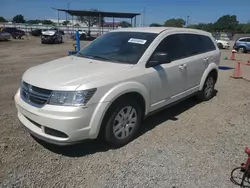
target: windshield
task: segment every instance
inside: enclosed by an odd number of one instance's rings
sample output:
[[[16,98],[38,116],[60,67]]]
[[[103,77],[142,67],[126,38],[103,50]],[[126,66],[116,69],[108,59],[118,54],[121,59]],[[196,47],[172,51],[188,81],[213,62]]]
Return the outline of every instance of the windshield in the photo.
[[[82,56],[87,58],[103,60],[119,63],[136,64],[139,60],[148,47],[158,34],[153,33],[131,32],[110,32],[98,38],[91,43],[78,53],[78,56]]]

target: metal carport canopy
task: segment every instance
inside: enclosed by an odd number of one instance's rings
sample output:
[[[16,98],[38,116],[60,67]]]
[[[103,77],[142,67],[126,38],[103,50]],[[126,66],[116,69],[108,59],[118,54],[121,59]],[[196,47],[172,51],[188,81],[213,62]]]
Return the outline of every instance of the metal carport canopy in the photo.
[[[98,11],[84,10],[80,10],[64,9],[60,9],[52,8],[58,11],[62,11],[67,13],[71,15],[72,16],[93,16],[100,17],[98,16],[104,17],[121,18],[129,18],[131,19],[141,14],[139,13],[130,13],[114,12],[110,12]]]

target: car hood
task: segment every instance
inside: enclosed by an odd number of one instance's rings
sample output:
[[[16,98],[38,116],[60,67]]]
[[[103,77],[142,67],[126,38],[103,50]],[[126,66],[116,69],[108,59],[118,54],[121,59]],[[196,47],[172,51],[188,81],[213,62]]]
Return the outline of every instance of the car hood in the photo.
[[[229,42],[230,41],[222,40],[216,40],[217,43],[220,43],[218,42],[228,44]]]
[[[47,31],[42,31],[42,35],[44,35],[53,36],[56,32],[57,31],[49,30]]]
[[[54,90],[74,90],[78,87],[84,84],[88,83],[92,81],[116,74],[120,74],[118,72],[124,71],[129,69],[133,67],[133,65],[127,64],[114,63],[105,61],[101,61],[84,58],[75,56],[68,56],[63,58],[57,59],[50,62],[33,67],[27,70],[24,74],[22,80],[32,85],[42,88]]]

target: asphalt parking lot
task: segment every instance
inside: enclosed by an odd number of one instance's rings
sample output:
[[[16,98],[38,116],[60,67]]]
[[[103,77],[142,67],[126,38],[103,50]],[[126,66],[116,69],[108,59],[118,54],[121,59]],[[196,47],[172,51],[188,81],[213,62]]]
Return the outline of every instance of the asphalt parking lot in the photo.
[[[218,82],[216,86],[217,94],[211,101],[200,103],[194,98],[189,99],[169,109],[160,112],[146,119],[144,123],[138,138],[124,147],[114,150],[107,148],[104,144],[97,141],[89,141],[77,145],[61,148],[39,142],[32,138],[18,122],[13,98],[20,84],[21,77],[25,70],[32,66],[67,55],[68,51],[73,49],[72,40],[59,45],[41,45],[39,39],[6,41],[0,43],[0,163],[0,187],[105,187],[132,187],[197,188],[230,188],[237,187],[230,180],[231,170],[245,161],[247,156],[243,153],[245,146],[250,146],[250,80],[250,66],[242,66],[244,79],[230,79],[233,70],[220,70]],[[236,58],[245,61],[250,59],[250,54],[237,54]],[[234,67],[235,61],[222,60],[220,65]],[[222,50],[222,58],[231,56],[230,51]],[[87,44],[82,41],[82,45]]]

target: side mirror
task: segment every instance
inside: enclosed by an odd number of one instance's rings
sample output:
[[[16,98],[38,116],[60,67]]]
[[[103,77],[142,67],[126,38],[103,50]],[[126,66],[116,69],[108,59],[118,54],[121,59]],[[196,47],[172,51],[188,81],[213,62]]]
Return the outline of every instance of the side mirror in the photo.
[[[147,67],[152,67],[157,66],[161,64],[163,64],[170,63],[171,61],[171,60],[168,54],[164,52],[158,52],[154,54],[153,55],[148,62],[146,67],[149,68]]]

